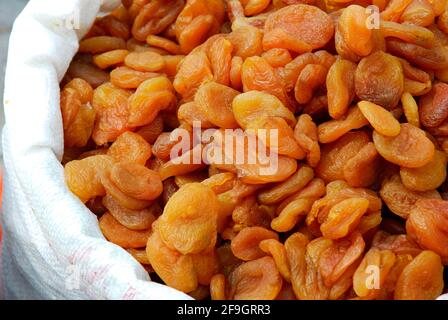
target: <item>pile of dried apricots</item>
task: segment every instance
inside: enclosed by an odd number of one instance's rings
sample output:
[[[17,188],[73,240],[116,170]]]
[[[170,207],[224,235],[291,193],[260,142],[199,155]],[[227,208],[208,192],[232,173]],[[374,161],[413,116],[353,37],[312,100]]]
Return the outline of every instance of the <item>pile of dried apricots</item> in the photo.
[[[448,184],[447,179],[448,124],[448,0],[125,0],[109,15],[99,18],[84,39],[61,84],[61,108],[65,141],[64,168],[68,188],[99,217],[99,227],[108,240],[125,249],[147,269],[153,279],[201,299],[435,299],[445,291],[444,265],[448,265]],[[279,130],[279,141],[262,140],[278,157],[278,169],[269,175],[260,175],[259,164],[199,162],[183,163],[174,160],[189,159],[202,140],[171,157],[177,143],[172,134],[182,130],[192,137],[194,122],[200,122],[203,129]],[[242,146],[243,152],[252,153],[251,147]]]

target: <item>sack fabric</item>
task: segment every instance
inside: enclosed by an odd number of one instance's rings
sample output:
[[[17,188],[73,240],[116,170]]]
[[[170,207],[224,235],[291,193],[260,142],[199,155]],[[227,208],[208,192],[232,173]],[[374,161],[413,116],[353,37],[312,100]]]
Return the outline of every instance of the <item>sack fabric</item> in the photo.
[[[151,281],[146,270],[123,249],[105,240],[100,230],[95,216],[68,189],[64,181],[63,167],[60,163],[64,151],[62,120],[59,105],[59,84],[78,48],[79,39],[86,33],[100,12],[107,12],[117,5],[117,1],[87,0],[31,0],[16,20],[11,34],[5,82],[4,100],[6,123],[3,131],[4,165],[3,241],[2,245],[3,255],[2,264],[4,299],[192,299],[181,292]]]

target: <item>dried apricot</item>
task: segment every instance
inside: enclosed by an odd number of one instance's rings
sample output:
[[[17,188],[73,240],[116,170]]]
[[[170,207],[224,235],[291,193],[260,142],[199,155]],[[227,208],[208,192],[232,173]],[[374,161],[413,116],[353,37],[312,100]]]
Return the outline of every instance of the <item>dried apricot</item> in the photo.
[[[109,241],[118,245],[126,249],[129,248],[141,248],[145,246],[147,242],[148,238],[150,234],[150,230],[144,230],[140,231],[134,230],[129,229],[119,223],[110,213],[105,213],[99,220],[99,225],[101,230],[104,235]]]
[[[98,155],[79,160],[75,160],[70,162],[65,165],[64,170],[65,180],[69,189],[73,193],[84,203],[93,198],[99,196],[104,196],[106,192],[102,184],[100,176],[101,171],[110,169],[113,165],[113,160],[108,156],[102,155]]]
[[[356,69],[356,64],[348,60],[339,58],[330,68],[327,75],[326,81],[328,100],[328,112],[333,119],[340,119],[347,111],[349,106],[355,95],[355,83],[354,81]]]
[[[434,157],[429,163],[422,167],[418,168],[400,168],[400,174],[403,185],[407,188],[414,191],[421,191],[421,192],[434,190],[441,186],[444,181],[445,181],[447,173],[447,158],[446,153],[435,149]]]
[[[443,276],[443,268],[440,257],[432,251],[423,251],[408,264],[403,270],[397,282],[395,291],[394,298],[398,300],[435,300],[442,292],[444,287]]]
[[[402,66],[400,62],[396,57],[381,51],[378,51],[361,60],[357,68],[355,76],[355,86],[356,94],[360,99],[372,102],[388,109],[392,109],[398,104],[404,89],[404,79]]]
[[[153,52],[131,52],[125,58],[124,62],[126,66],[135,70],[143,72],[156,72],[162,70],[165,66],[165,61],[161,55]]]
[[[207,38],[217,33],[218,33],[220,25],[222,24],[224,17],[224,4],[222,0],[187,0],[185,5],[176,20],[176,35],[180,45],[181,49],[184,53],[188,53],[192,51],[192,49],[204,42]]]
[[[303,4],[297,4],[282,8],[269,15],[265,25],[265,32],[263,40],[263,46],[265,50],[276,48],[283,48],[300,53],[307,52],[323,47],[332,37],[334,30],[333,22],[329,16],[323,11],[316,7]]]
[[[447,262],[448,252],[447,221],[448,211],[447,202],[439,199],[421,199],[416,202],[414,207],[410,211],[408,219],[406,223],[406,228],[408,236],[423,248],[431,250],[440,255],[445,263]]]
[[[161,180],[158,174],[142,165],[137,163],[125,162],[119,162],[113,166],[110,172],[110,176],[111,180],[122,192],[131,197],[140,200],[154,200],[161,194],[163,189]]]
[[[105,207],[109,212],[120,224],[129,229],[134,230],[146,230],[150,229],[152,224],[156,219],[156,215],[161,214],[161,208],[156,204],[152,205],[150,208],[141,210],[133,210],[127,209],[121,206],[114,198],[109,195],[107,195],[103,198],[102,202]]]
[[[399,175],[393,175],[383,181],[382,186],[380,192],[381,197],[391,211],[395,214],[403,218],[407,218],[415,204],[419,199],[441,199],[440,194],[436,190],[432,190],[424,192],[416,192],[406,188],[403,184]]]
[[[263,257],[265,254],[258,246],[261,241],[268,239],[273,239],[278,240],[278,235],[274,232],[261,227],[248,227],[241,230],[237,235],[231,242],[231,248],[234,255],[238,258],[244,261],[248,261],[257,259]]]
[[[176,99],[173,87],[170,81],[165,77],[158,77],[144,81],[137,89],[135,93],[129,98],[129,117],[128,121],[131,126],[141,126],[149,124],[155,119],[159,112],[170,107],[175,100]]]
[[[444,120],[448,118],[448,85],[444,83],[436,83],[430,92],[422,97],[421,98],[419,104],[419,115],[421,123],[426,127],[430,127],[431,128],[436,127],[442,124]]]
[[[126,67],[119,67],[110,72],[110,79],[111,83],[120,88],[127,89],[135,89],[139,87],[143,82],[149,79],[155,78],[160,76],[160,73],[147,72],[143,72],[139,71]]]
[[[380,293],[381,289],[387,278],[387,277],[395,263],[396,256],[391,250],[380,250],[372,247],[365,255],[355,273],[353,279],[353,287],[356,294],[363,299],[375,299]]]
[[[422,167],[429,163],[434,157],[435,148],[433,142],[427,138],[424,131],[412,125],[406,123],[401,125],[401,129],[399,135],[392,137],[385,136],[375,131],[373,133],[373,140],[377,149],[381,156],[392,163],[408,168],[417,168]]]
[[[129,10],[130,12],[136,12],[134,22],[132,28],[132,35],[138,40],[145,41],[148,35],[153,34],[158,34],[167,28],[172,23],[173,23],[185,4],[185,0],[156,0],[154,1],[145,1],[140,5]],[[133,7],[136,3],[134,0]]]
[[[210,82],[202,85],[198,90],[195,96],[195,102],[198,109],[205,115],[206,119],[215,125],[222,128],[237,128],[238,125],[233,114],[232,105],[233,100],[239,93],[238,91],[223,85],[214,82]]]
[[[329,239],[337,239],[345,237],[353,231],[357,227],[360,222],[361,218],[367,210],[370,202],[364,198],[350,198],[342,201],[335,205],[331,208],[325,221],[321,226],[321,229],[323,236]]]
[[[97,145],[102,145],[113,141],[121,135],[121,134],[129,129],[128,122],[129,109],[128,100],[131,95],[129,91],[116,87],[110,83],[105,83],[94,90],[92,105],[97,114],[94,128],[93,129],[92,137]]]
[[[184,254],[193,253],[198,253],[214,245],[216,241],[217,225],[218,203],[215,194],[210,188],[199,183],[191,183],[183,186],[170,198],[164,209],[163,213],[158,222],[160,234],[168,246]]]
[[[272,257],[264,257],[259,259],[243,263],[232,272],[229,276],[229,298],[236,300],[273,300],[281,290],[282,284],[282,278],[276,267],[275,262]]]
[[[132,132],[125,132],[117,138],[117,139],[111,146],[106,153],[120,163],[125,161],[132,162],[143,165],[145,165],[147,161],[152,155],[151,146],[140,135]]]
[[[359,109],[375,130],[380,134],[384,136],[394,137],[399,135],[401,129],[400,124],[390,112],[380,106],[375,104],[368,101],[362,101],[358,103]]]
[[[148,238],[146,249],[147,256],[150,263],[159,277],[169,286],[184,292],[190,292],[196,289],[198,285],[198,281],[196,273],[194,269],[193,258],[189,255],[183,255],[176,251],[171,249],[165,244],[157,230],[155,230]]]

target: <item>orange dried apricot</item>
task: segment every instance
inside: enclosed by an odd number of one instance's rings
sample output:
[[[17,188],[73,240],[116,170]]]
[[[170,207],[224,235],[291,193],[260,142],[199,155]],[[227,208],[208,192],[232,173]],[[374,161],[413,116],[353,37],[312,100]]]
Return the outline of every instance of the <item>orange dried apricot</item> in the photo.
[[[384,136],[394,137],[399,135],[401,129],[400,124],[391,113],[382,107],[368,101],[362,101],[358,103],[359,109],[375,130],[380,134]]]
[[[241,260],[246,261],[255,260],[264,256],[265,254],[258,246],[261,241],[268,239],[273,239],[278,240],[278,236],[275,232],[268,230],[264,228],[255,226],[256,227],[248,227],[241,230],[231,242],[231,248],[234,255]]]
[[[265,32],[263,40],[263,46],[265,50],[273,48],[282,48],[294,51],[299,53],[308,52],[323,47],[332,37],[334,30],[333,23],[331,19],[325,12],[314,6],[302,4],[288,6],[280,9],[269,15],[266,21],[265,28]]]
[[[442,293],[444,285],[443,278],[443,268],[440,257],[432,251],[423,251],[408,264],[403,270],[397,282],[395,290],[394,298],[398,300],[432,300],[437,298]]]
[[[259,259],[246,262],[237,267],[229,276],[229,295],[231,299],[240,300],[273,300],[281,290],[282,284],[282,278],[276,267],[275,262],[272,257],[264,257]]]
[[[388,109],[392,109],[398,104],[404,89],[404,79],[402,66],[399,60],[395,57],[382,51],[378,51],[362,59],[358,65],[355,76],[355,86],[356,94],[360,99],[369,101]]]
[[[340,119],[347,111],[349,106],[355,95],[355,84],[354,80],[356,69],[356,64],[348,60],[339,58],[331,67],[328,72],[326,80],[327,93],[328,97],[328,112],[333,119]]]
[[[161,213],[161,209],[157,203],[146,209],[140,210],[132,210],[122,207],[111,195],[107,195],[103,198],[102,202],[104,206],[115,219],[122,225],[129,229],[134,230],[145,230],[150,229],[152,224],[156,219],[156,215],[159,215]]]
[[[189,255],[183,255],[176,251],[171,249],[165,244],[157,230],[156,230],[149,236],[146,247],[146,252],[151,265],[159,277],[169,286],[184,292],[190,292],[196,289],[198,285],[198,281],[196,273],[194,269],[193,258]]]
[[[235,119],[232,108],[233,99],[240,93],[237,91],[224,85],[213,82],[209,82],[200,86],[195,96],[195,102],[197,107],[205,116],[208,121],[221,128],[237,128],[238,124]]]
[[[75,160],[67,163],[64,168],[65,180],[70,191],[78,197],[84,203],[93,198],[99,196],[105,196],[105,190],[102,184],[100,175],[103,170],[109,170],[113,165],[113,160],[109,156],[103,155],[96,155],[98,156],[93,156],[80,160]]]
[[[128,123],[129,109],[128,100],[131,95],[129,91],[116,87],[110,83],[105,83],[94,90],[92,104],[97,115],[94,128],[93,129],[92,137],[97,145],[103,145],[109,142],[116,140],[123,132],[128,131],[129,127]]]
[[[141,126],[149,124],[155,119],[159,112],[170,107],[175,100],[175,95],[173,87],[170,81],[165,77],[158,77],[144,81],[137,89],[135,93],[129,98],[129,116],[128,123],[132,126]]]
[[[390,162],[407,168],[417,168],[422,167],[429,163],[434,158],[435,148],[433,142],[427,138],[424,131],[412,125],[406,123],[401,125],[401,129],[399,135],[392,137],[388,137],[381,134],[376,131],[373,132],[373,139],[376,148],[381,156]]]
[[[418,168],[400,168],[400,175],[403,185],[407,188],[413,191],[421,191],[421,192],[434,190],[441,186],[446,179],[447,172],[447,158],[446,153],[435,149],[434,157],[429,163],[422,167]]]
[[[447,214],[448,216],[447,203],[445,200],[435,199],[421,199],[416,202],[414,207],[410,211],[410,213],[406,223],[406,229],[408,236],[423,248],[433,251],[441,256],[446,265],[448,255],[447,244],[448,244],[447,229]]]
[[[109,241],[118,245],[126,249],[129,248],[141,248],[145,246],[148,240],[150,234],[150,230],[144,230],[140,231],[134,230],[129,229],[119,223],[110,213],[105,213],[99,220],[99,225],[101,230],[104,235]]]
[[[382,186],[380,192],[381,197],[391,211],[395,214],[403,218],[407,218],[415,204],[419,199],[441,199],[440,194],[435,190],[431,190],[423,192],[417,192],[406,188],[403,184],[399,175],[395,174],[388,178],[383,181]]]
[[[140,135],[132,132],[127,131],[120,135],[110,147],[107,152],[107,154],[119,162],[133,162],[138,164],[145,165],[148,159],[151,157],[152,153],[151,147],[147,141]]]
[[[345,237],[353,231],[357,227],[360,222],[361,218],[367,210],[370,202],[364,198],[351,198],[342,201],[333,206],[330,210],[326,219],[320,227],[322,233],[325,238],[332,239],[337,239]]]
[[[217,225],[218,204],[216,196],[210,188],[199,183],[191,183],[183,186],[171,197],[165,206],[163,213],[158,221],[158,225],[160,234],[168,246],[184,254],[193,253],[198,253],[214,245],[216,241]]]

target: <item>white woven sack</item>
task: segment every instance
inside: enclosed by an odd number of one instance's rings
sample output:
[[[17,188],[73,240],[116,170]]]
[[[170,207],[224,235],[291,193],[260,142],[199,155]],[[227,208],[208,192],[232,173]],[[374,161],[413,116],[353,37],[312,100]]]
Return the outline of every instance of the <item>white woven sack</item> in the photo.
[[[99,229],[96,217],[68,189],[64,181],[63,168],[60,163],[63,152],[63,135],[62,120],[59,105],[59,84],[78,48],[79,39],[86,33],[99,13],[108,11],[118,4],[116,0],[31,0],[15,22],[11,35],[6,75],[4,100],[6,123],[3,133],[4,166],[3,241],[2,273],[0,277],[0,298],[17,299],[191,299],[189,296],[170,288],[150,281],[149,274],[125,250],[106,241]],[[448,300],[448,294],[438,299]]]
[[[123,249],[105,240],[100,230],[95,216],[66,187],[60,162],[63,152],[63,132],[59,101],[59,84],[78,48],[79,39],[87,32],[99,12],[110,10],[118,2],[95,0],[31,0],[15,22],[11,35],[6,75],[4,100],[6,119],[3,138],[5,173],[3,227],[4,231],[3,254],[3,267],[4,297],[8,299],[190,299],[187,295],[162,285],[152,282],[144,268]]]

